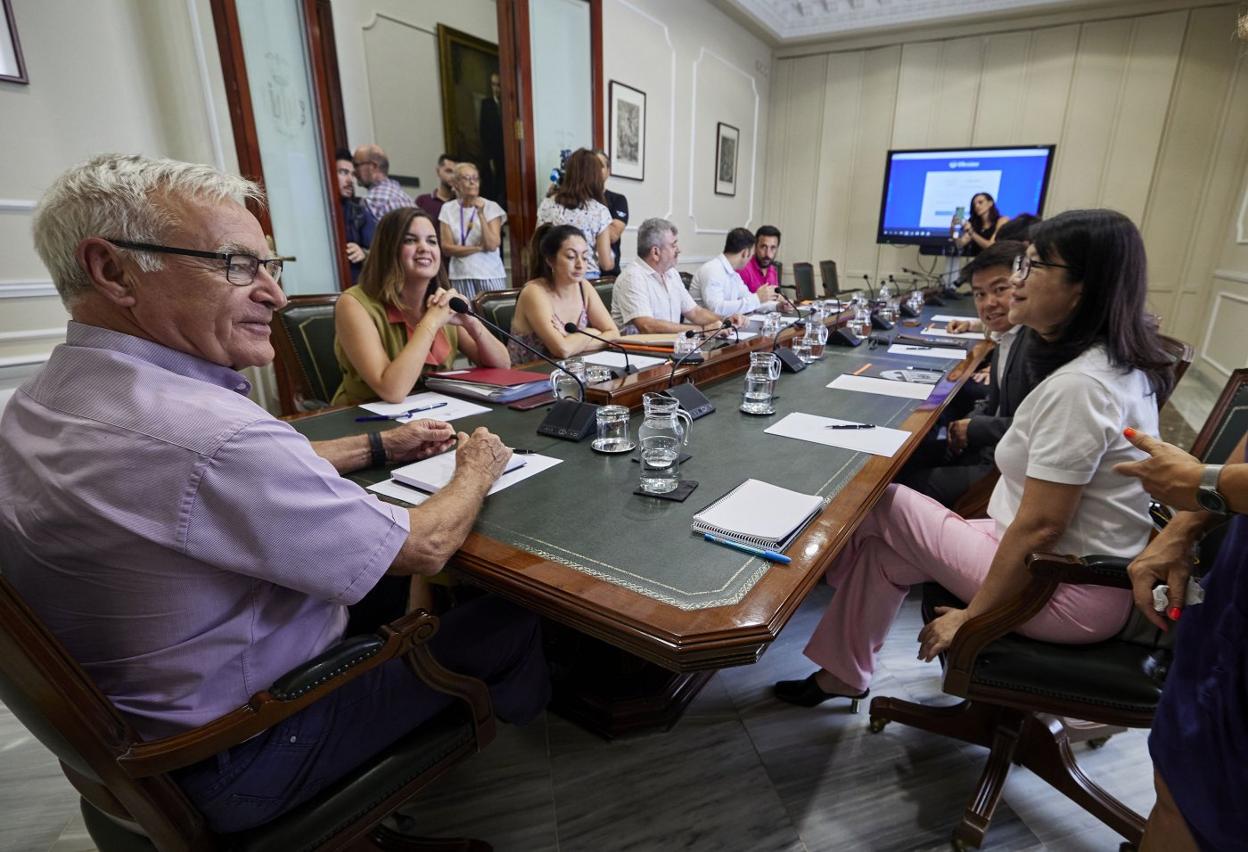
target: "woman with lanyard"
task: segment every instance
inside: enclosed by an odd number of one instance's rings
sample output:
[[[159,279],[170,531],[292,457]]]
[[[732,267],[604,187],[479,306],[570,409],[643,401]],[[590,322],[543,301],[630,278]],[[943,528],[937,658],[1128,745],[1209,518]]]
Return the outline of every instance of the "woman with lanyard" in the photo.
[[[439,215],[442,251],[450,258],[449,275],[452,286],[470,301],[482,292],[501,290],[507,287],[506,271],[501,259],[501,229],[507,215],[498,204],[479,195],[480,178],[476,165],[462,161],[456,167],[453,183],[457,197],[444,204]]]

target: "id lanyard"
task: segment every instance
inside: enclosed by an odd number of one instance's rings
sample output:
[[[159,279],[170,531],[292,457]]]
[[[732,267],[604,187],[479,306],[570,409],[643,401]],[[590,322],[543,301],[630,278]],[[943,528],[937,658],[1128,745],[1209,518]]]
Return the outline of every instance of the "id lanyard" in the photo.
[[[472,208],[472,212],[469,217],[467,224],[467,228],[465,228],[464,215],[464,209],[461,204],[460,215],[460,226],[461,245],[467,245],[467,236],[471,231],[476,214],[476,207]]]

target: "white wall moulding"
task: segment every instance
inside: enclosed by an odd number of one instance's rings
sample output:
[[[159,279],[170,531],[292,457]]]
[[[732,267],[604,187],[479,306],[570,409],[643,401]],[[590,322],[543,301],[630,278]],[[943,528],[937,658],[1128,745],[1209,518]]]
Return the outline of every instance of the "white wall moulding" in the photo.
[[[749,188],[745,222],[740,225],[749,229],[754,219],[756,168],[758,159],[760,98],[755,76],[712,50],[702,46],[693,65],[691,89],[690,113],[693,123],[690,134],[689,168],[689,216],[696,234],[727,234],[731,228],[703,227],[698,224],[695,206],[698,197],[695,191],[695,179],[698,175],[700,166],[712,160],[711,154],[717,151],[708,126],[700,136],[697,106],[698,83],[703,61],[709,57],[748,80],[753,97],[753,112],[750,133]],[[740,153],[738,148],[737,184],[741,176]],[[707,148],[699,159],[699,143]],[[714,198],[714,193],[708,193],[708,198]]]
[[[1225,361],[1230,360],[1237,366],[1248,365],[1248,348],[1242,335],[1234,333],[1248,326],[1248,297],[1228,292],[1220,289],[1214,296],[1205,333],[1200,352],[1202,360],[1224,375],[1229,375],[1235,367],[1226,366]],[[1214,355],[1210,353],[1210,345],[1216,340],[1224,344],[1230,343],[1239,345],[1239,352],[1228,353],[1223,351]],[[1227,317],[1220,316],[1224,302],[1235,303],[1226,307]],[[1248,283],[1248,275],[1240,275],[1236,280]],[[1233,311],[1237,316],[1231,317]]]
[[[16,199],[0,199],[0,212],[15,212],[24,213],[33,212],[37,204],[36,200]]]
[[[0,371],[8,369],[43,364],[51,357],[51,351],[23,355],[0,357]],[[9,380],[8,376],[0,375],[0,384],[7,384]],[[24,378],[28,373],[24,370],[22,375],[14,378]]]
[[[191,29],[195,53],[195,59],[203,101],[205,117],[215,166],[222,171],[226,170],[225,152],[214,101],[206,48],[197,10],[197,0],[186,0],[185,5],[187,16]]]
[[[1246,184],[1244,189],[1237,220],[1237,230],[1236,241],[1240,244],[1248,244],[1248,184]]]
[[[1248,284],[1248,272],[1224,269],[1216,269],[1213,274],[1214,279],[1220,279],[1244,284]]]
[[[14,331],[0,332],[0,345],[31,340],[51,340],[64,338],[66,333],[66,326],[49,328],[20,330]]]
[[[23,298],[56,297],[58,295],[51,279],[12,279],[10,280],[0,280],[0,299]]]

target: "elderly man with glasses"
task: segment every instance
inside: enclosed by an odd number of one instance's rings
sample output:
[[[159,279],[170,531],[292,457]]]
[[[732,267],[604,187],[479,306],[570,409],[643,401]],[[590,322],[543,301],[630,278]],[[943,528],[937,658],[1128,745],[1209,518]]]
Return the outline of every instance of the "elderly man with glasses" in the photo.
[[[56,348],[42,371],[17,390],[0,419],[0,560],[5,576],[137,731],[147,739],[178,733],[226,714],[342,637],[347,611],[386,574],[436,574],[468,535],[483,499],[512,453],[497,437],[480,428],[470,437],[441,422],[419,421],[373,434],[312,443],[247,398],[251,387],[239,370],[271,362],[270,321],[287,300],[278,284],[286,258],[274,255],[245,201],[262,201],[256,185],[205,166],[107,154],[68,171],[47,191],[34,216],[35,245],[71,315],[66,343]],[[290,721],[174,776],[216,832],[238,831],[263,823],[307,799],[435,714],[450,700],[415,678],[405,661],[396,660],[291,717]],[[485,596],[446,614],[432,647],[445,666],[486,680],[499,716],[525,722],[541,712],[549,691],[535,617]],[[458,467],[449,485],[411,511],[381,502],[340,473],[454,450]]]

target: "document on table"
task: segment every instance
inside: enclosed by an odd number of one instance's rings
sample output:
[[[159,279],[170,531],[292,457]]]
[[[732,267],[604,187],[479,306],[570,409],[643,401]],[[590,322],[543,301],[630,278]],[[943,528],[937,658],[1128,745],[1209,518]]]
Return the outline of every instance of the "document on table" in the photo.
[[[869,429],[831,429],[826,427],[838,424],[852,424],[856,422],[796,412],[786,416],[776,423],[765,429],[765,433],[892,458],[911,434],[903,430],[877,426]]]
[[[622,369],[626,366],[624,354],[620,352],[605,350],[581,356],[584,362],[611,368]],[[670,363],[669,359],[629,353],[628,361],[638,370],[661,364]]]
[[[944,328],[938,329],[930,326],[920,331],[920,335],[940,337],[955,339],[964,339],[980,341],[986,339],[983,331],[958,333],[956,334],[947,332]]]
[[[828,388],[867,393],[919,400],[926,400],[934,388],[933,384],[892,380],[866,376],[843,374],[827,385]]]
[[[957,321],[968,321],[976,318],[968,316],[936,315],[929,319],[929,321],[935,323],[947,324],[948,322]]]
[[[430,495],[391,479],[366,487],[369,491],[406,502],[413,505],[419,505],[429,499]]]
[[[440,487],[452,478],[455,468],[456,457],[453,451],[396,469],[393,474],[400,482],[407,480],[409,484],[423,483],[432,490],[433,485]],[[494,494],[560,463],[561,459],[538,454],[516,454],[509,463],[509,470],[499,477],[487,493]]]
[[[747,340],[757,336],[759,332],[748,331],[744,330],[738,330],[736,339],[743,340]]]
[[[964,350],[937,346],[928,347],[906,344],[893,344],[888,348],[887,353],[892,354],[943,359],[963,360],[967,354]]]
[[[421,408],[441,403],[445,404],[428,410],[401,417],[396,417],[396,422],[404,423],[414,419],[432,419],[447,422],[461,418],[491,412],[491,408],[443,394],[428,391],[412,395],[398,403],[375,402],[362,404],[361,408],[379,415],[394,417],[414,408]]]

